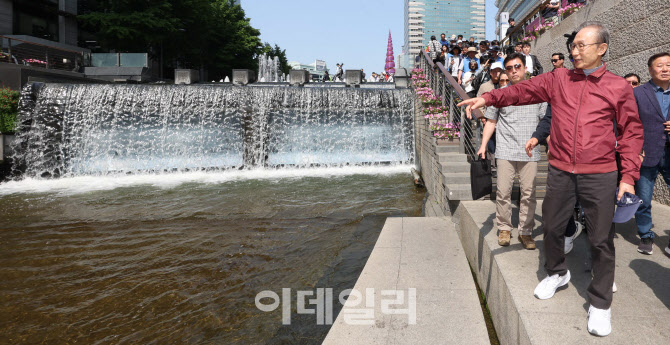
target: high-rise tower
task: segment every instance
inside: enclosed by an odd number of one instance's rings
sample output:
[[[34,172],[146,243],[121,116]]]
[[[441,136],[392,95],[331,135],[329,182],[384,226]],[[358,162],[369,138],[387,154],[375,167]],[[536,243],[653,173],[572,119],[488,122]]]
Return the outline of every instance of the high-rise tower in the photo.
[[[453,35],[463,35],[466,40],[473,36],[476,41],[485,40],[485,0],[405,0],[404,31],[405,39],[403,49],[403,58],[400,63],[401,67],[408,68],[412,66],[415,58],[426,46],[433,35],[439,38],[442,33],[446,34],[448,39]]]

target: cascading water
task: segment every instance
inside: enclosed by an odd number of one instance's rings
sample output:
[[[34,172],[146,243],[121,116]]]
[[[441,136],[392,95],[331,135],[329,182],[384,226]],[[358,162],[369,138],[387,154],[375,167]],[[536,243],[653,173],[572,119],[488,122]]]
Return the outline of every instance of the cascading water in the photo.
[[[259,72],[258,79],[261,82],[280,82],[280,65],[279,58],[276,56],[273,58],[264,54],[263,54],[258,57],[258,68]]]
[[[21,102],[20,129],[13,147],[15,167],[28,177],[99,175],[112,173],[153,172],[242,168],[329,166],[412,163],[414,159],[412,117],[413,101],[409,90],[330,88],[265,87],[141,85],[103,85],[33,84],[25,88]]]

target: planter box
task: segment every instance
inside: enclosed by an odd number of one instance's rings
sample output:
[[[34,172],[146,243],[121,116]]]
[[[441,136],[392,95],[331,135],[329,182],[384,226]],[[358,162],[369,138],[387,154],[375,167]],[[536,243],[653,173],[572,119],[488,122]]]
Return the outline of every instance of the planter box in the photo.
[[[436,145],[439,146],[459,146],[460,144],[460,138],[444,139],[440,138],[436,138]]]

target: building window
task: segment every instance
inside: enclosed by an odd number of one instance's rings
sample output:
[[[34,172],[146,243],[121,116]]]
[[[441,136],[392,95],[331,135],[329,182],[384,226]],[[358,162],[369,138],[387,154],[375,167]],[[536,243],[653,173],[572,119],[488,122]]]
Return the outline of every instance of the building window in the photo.
[[[15,3],[14,12],[14,28],[13,33],[16,35],[27,35],[39,38],[55,41],[59,41],[58,11],[57,4],[50,4],[51,0],[41,3],[25,4],[21,2]]]

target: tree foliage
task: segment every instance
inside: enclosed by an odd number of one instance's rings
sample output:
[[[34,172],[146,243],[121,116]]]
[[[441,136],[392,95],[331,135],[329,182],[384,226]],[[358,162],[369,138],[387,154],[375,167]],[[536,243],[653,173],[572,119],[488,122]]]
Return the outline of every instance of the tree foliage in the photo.
[[[152,58],[159,60],[162,54],[165,71],[175,68],[207,69],[210,79],[218,79],[231,75],[232,68],[253,69],[257,70],[257,55],[267,50],[260,40],[260,31],[252,27],[242,8],[231,0],[92,0],[89,4],[90,12],[80,15],[79,19],[84,29],[94,33],[102,47],[121,52],[149,52]],[[282,66],[288,68],[285,53],[276,44],[271,53],[279,55]]]

